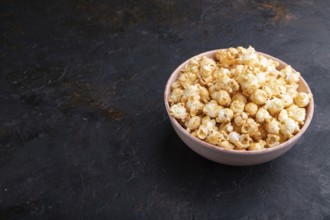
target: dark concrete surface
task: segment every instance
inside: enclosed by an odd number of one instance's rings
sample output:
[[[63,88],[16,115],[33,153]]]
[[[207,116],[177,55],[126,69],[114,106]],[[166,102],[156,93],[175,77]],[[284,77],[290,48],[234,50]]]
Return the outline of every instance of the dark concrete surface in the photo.
[[[330,219],[330,87],[330,2],[325,0],[277,1],[250,0],[228,1],[203,0],[197,1],[154,0],[120,1],[94,1],[90,0],[54,1],[1,0],[0,6],[0,219]],[[295,147],[282,157],[266,164],[250,167],[231,167],[214,163],[199,156],[186,147],[173,130],[166,115],[163,102],[163,91],[167,79],[176,66],[193,55],[212,49],[251,44],[258,50],[275,56],[289,63],[300,72],[312,88],[316,105],[314,118],[309,129]]]

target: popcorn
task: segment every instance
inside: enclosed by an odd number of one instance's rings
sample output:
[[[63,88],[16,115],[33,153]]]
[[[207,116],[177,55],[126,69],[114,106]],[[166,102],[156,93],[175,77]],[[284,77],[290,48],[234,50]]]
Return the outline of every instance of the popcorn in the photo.
[[[230,89],[227,90],[231,91],[231,93],[239,90],[240,86],[239,85],[234,79],[230,79],[228,82],[228,86],[229,84]]]
[[[189,111],[191,116],[195,116],[201,112],[204,106],[204,104],[197,99],[196,98],[195,96],[190,96],[188,99],[187,104],[186,102],[186,107],[188,111]]]
[[[215,125],[216,125],[215,119],[214,121],[212,118],[212,120],[208,117],[204,117],[202,120],[202,124],[197,131],[197,137],[201,139],[205,139],[210,133],[218,130]]]
[[[271,91],[273,97],[274,96],[278,96],[285,93],[286,91],[286,87],[283,85],[277,80],[276,80],[272,82],[268,85]]]
[[[218,112],[224,107],[218,105],[217,101],[211,100],[213,101],[211,101],[205,105],[203,109],[203,113],[212,118],[216,118],[218,116]]]
[[[259,129],[259,133],[253,136],[254,140],[258,141],[265,140],[267,138],[267,134],[268,134],[264,127],[262,126],[260,126]]]
[[[241,126],[246,123],[246,120],[248,117],[246,113],[242,112],[243,113],[236,114],[235,119],[234,117],[234,122],[237,126]]]
[[[223,122],[220,126],[220,130],[225,131],[223,132],[229,133],[233,131],[233,127],[231,123],[230,122],[226,124],[224,123]]]
[[[288,94],[281,94],[280,98],[283,100],[284,107],[287,107],[293,104],[293,98]]]
[[[205,125],[201,125],[197,131],[196,134],[197,137],[202,140],[206,138],[208,134],[208,130],[206,126]]]
[[[206,88],[202,86],[200,86],[199,89],[199,93],[201,101],[204,101],[202,102],[206,103],[210,100],[210,96],[208,91],[207,88]]]
[[[257,54],[255,52],[254,48],[253,48],[250,46],[241,57],[242,63],[245,64],[249,65],[253,63],[254,64],[256,62],[257,58]]]
[[[207,57],[202,57],[200,61],[200,73],[199,73],[202,78],[206,78],[208,77],[215,71],[216,67],[216,62],[214,60]]]
[[[179,88],[175,88],[172,92],[170,96],[169,97],[169,103],[171,104],[175,104],[179,102],[180,101],[184,91],[183,90]]]
[[[185,89],[183,93],[182,100],[180,101],[185,102],[187,101],[189,97],[193,96],[195,100],[199,100],[200,98],[199,89],[200,85],[198,84],[196,85],[188,85]]]
[[[245,104],[242,102],[238,100],[236,100],[232,102],[230,106],[230,109],[235,113],[239,112],[243,112],[244,110]]]
[[[292,105],[287,109],[288,113],[289,117],[290,117],[296,121],[300,124],[304,124],[304,122],[306,115],[306,109],[304,108],[300,108],[296,105]]]
[[[201,124],[201,118],[198,116],[193,116],[193,118],[192,116],[186,124],[185,124],[187,128],[188,131],[192,131],[198,129]]]
[[[279,112],[284,108],[284,104],[283,100],[280,99],[275,97],[275,98],[268,100],[266,102],[265,106],[267,110],[268,110],[271,115],[274,115]]]
[[[212,144],[216,145],[220,145],[222,141],[223,142],[228,140],[228,134],[223,131],[217,132],[219,131],[212,131],[210,135],[207,137],[207,141]]]
[[[253,142],[255,143],[251,143],[248,149],[251,150],[262,150],[264,147],[258,142]]]
[[[287,139],[291,138],[294,134],[300,130],[299,126],[297,122],[290,118],[286,119],[288,120],[282,121],[282,124],[280,126],[280,131],[285,137]]]
[[[266,85],[262,87],[262,91],[264,91],[266,93],[267,97],[267,98],[271,98],[273,95],[272,89],[267,85]],[[263,103],[261,105],[265,103],[263,101]]]
[[[212,119],[208,116],[207,116],[203,118],[202,121],[202,125],[205,125],[206,126],[208,130],[218,130],[217,126],[216,128],[216,123],[214,119]]]
[[[219,123],[223,123],[230,122],[233,116],[233,112],[232,110],[228,108],[223,108],[225,109],[221,109],[218,113],[218,116],[216,120]]]
[[[214,132],[210,132],[212,133],[207,137],[206,141],[207,139],[207,142],[214,145],[218,145],[218,143],[222,141],[222,137],[220,133],[221,132],[215,131]]]
[[[237,142],[236,143],[235,145],[240,149],[245,149],[249,147],[250,145],[251,139],[248,134],[242,134],[241,136],[241,140]]]
[[[283,109],[283,111],[282,109],[278,115],[278,121],[283,122],[289,119],[287,110],[285,109]]]
[[[251,95],[254,91],[258,89],[260,85],[258,81],[258,79],[255,75],[251,73],[246,73],[248,74],[242,74],[238,76],[238,82],[242,88],[243,94],[247,95]]]
[[[232,131],[234,132],[229,133],[229,141],[234,144],[237,142],[241,141],[241,137],[240,134],[236,133],[238,132]]]
[[[299,92],[295,98],[294,100],[295,104],[299,106],[300,107],[306,107],[309,103],[309,95],[303,92]]]
[[[225,90],[229,93],[233,93],[234,90],[233,89],[230,85],[230,81],[232,85],[232,83],[233,83],[231,79],[228,75],[220,75],[218,79],[218,82],[215,83],[215,88],[218,90]]]
[[[176,118],[179,119],[184,122],[187,116],[187,112],[186,109],[182,103],[177,103],[179,104],[175,104],[171,106],[170,111],[169,113]]]
[[[232,52],[228,51],[228,52],[225,50],[218,50],[215,55],[216,59],[219,61],[222,66],[227,68],[236,63],[235,56],[230,53]]]
[[[221,136],[221,142],[226,141],[230,140],[229,139],[229,138],[228,134],[224,131],[221,131],[219,132]]]
[[[280,144],[280,139],[279,135],[272,134],[268,134],[267,137],[266,141],[266,145],[269,147],[273,147]]]
[[[245,104],[247,103],[247,98],[241,93],[235,93],[232,98],[232,101],[238,100]]]
[[[289,65],[287,66],[281,70],[281,72],[284,76],[285,80],[289,83],[298,83],[300,78],[300,73],[298,72],[294,72],[291,66]]]
[[[259,124],[252,119],[253,118],[248,118],[245,123],[241,126],[241,133],[246,133],[250,136],[256,136],[260,135],[259,128],[260,124]]]
[[[178,80],[182,86],[182,87],[186,88],[188,86],[193,84],[197,78],[195,74],[189,72],[187,73],[182,73],[178,78]]]
[[[256,104],[258,105],[262,105],[266,102],[268,97],[267,93],[264,90],[258,89],[250,96],[250,100]]]
[[[238,78],[236,77],[242,74],[247,71],[248,67],[248,66],[241,65],[237,65],[236,67],[231,70],[232,77]]]
[[[182,88],[182,87],[179,81],[175,81],[171,86],[172,91],[173,90],[177,88]]]
[[[280,126],[279,128],[280,124],[278,120],[277,122],[277,120],[273,118],[268,118],[270,119],[266,119],[265,128],[268,133],[273,134],[277,134],[278,136],[280,128]]]
[[[185,66],[185,72],[191,72],[195,74],[198,74],[199,72],[200,63],[199,62],[199,58],[192,58],[188,64],[188,65]]]
[[[219,90],[221,91],[218,91],[216,95],[215,94],[216,99],[220,105],[225,106],[229,106],[231,102],[231,98],[228,92],[224,90]]]
[[[289,65],[279,70],[279,62],[269,59],[258,53],[251,46],[246,49],[242,47],[219,50],[215,53],[215,59],[204,56],[192,58],[179,74],[178,78],[171,86],[171,93],[168,98],[170,106],[169,114],[172,116],[194,136],[209,143],[224,149],[248,151],[260,150],[276,146],[297,134],[304,123],[306,116],[306,107],[310,103],[311,95],[303,92],[298,92],[298,83],[300,79],[300,73],[295,71]]]
[[[251,116],[255,116],[256,112],[257,114],[258,109],[258,105],[252,102],[250,102],[246,104],[244,108],[245,112],[249,115]]]
[[[265,72],[261,72],[256,75],[256,76],[260,85],[262,85],[266,83],[267,79],[266,77],[266,73]]]
[[[234,149],[235,146],[228,141],[222,141],[224,142],[220,142],[219,145],[218,143],[219,147],[226,149],[230,149],[230,150]]]
[[[271,118],[271,117],[268,111],[265,108],[261,108],[257,111],[256,116],[256,121],[260,123],[261,123],[270,118]]]
[[[298,90],[298,84],[287,84],[286,87],[286,92],[287,90],[286,94],[290,95],[293,99],[294,98],[296,97],[298,93],[297,88]]]

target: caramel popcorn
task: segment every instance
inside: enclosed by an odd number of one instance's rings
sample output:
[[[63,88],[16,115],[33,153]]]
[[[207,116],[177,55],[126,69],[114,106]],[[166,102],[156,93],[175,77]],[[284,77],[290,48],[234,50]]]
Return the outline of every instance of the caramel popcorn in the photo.
[[[232,48],[216,51],[214,59],[205,56],[192,58],[180,73],[177,79],[171,86],[171,93],[168,99],[170,106],[170,114],[189,132],[197,138],[224,149],[250,151],[260,150],[273,147],[291,138],[300,131],[306,117],[306,108],[311,100],[312,96],[303,92],[298,92],[298,83],[300,79],[300,73],[295,71],[289,65],[279,70],[279,62],[269,59],[258,53],[251,46],[247,48]]]

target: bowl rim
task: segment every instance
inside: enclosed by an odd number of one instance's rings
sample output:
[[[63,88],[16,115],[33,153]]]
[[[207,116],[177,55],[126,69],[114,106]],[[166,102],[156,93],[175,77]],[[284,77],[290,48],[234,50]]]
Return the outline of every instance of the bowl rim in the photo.
[[[168,115],[171,122],[182,132],[187,136],[195,141],[199,142],[203,146],[220,152],[227,153],[231,153],[239,155],[256,155],[263,154],[280,150],[296,142],[305,132],[309,126],[312,120],[314,113],[314,101],[313,94],[311,97],[310,103],[307,107],[309,111],[306,111],[306,117],[305,122],[300,131],[292,138],[274,147],[270,148],[266,148],[262,150],[250,151],[245,151],[229,149],[225,149],[212,144],[206,142],[197,138],[192,135],[185,129],[182,126],[174,117],[169,114],[169,109],[168,96],[171,91],[169,88],[170,86],[170,79],[174,78],[174,74],[181,70],[188,63],[190,59],[197,57],[205,56],[214,55],[216,51],[221,50],[225,50],[225,48],[217,49],[204,52],[196,55],[186,60],[177,67],[170,75],[167,81],[164,92],[164,100],[166,111]],[[284,65],[288,65],[287,63],[279,59],[268,54],[262,52],[256,51],[258,53],[266,57],[266,58],[274,60]],[[300,79],[305,86],[308,93],[312,94],[309,86],[302,76],[300,74]],[[166,91],[169,89],[169,93],[167,95]],[[295,70],[294,68],[291,69]]]

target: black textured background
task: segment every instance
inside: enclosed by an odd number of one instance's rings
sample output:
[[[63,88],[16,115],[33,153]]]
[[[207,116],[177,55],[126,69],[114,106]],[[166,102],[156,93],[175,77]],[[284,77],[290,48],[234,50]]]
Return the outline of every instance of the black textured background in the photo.
[[[330,2],[325,0],[277,1],[247,0],[231,1],[203,0],[177,1],[173,0],[101,1],[84,0],[56,1],[0,0],[0,219],[326,219],[330,219],[330,120],[330,90],[328,85],[330,77]],[[280,158],[262,165],[251,167],[233,167],[216,164],[199,156],[186,147],[173,130],[166,115],[163,102],[163,91],[167,79],[176,66],[193,55],[212,49],[251,44],[258,50],[275,56],[289,63],[301,73],[312,89],[316,105],[314,118],[309,129],[293,149]]]

